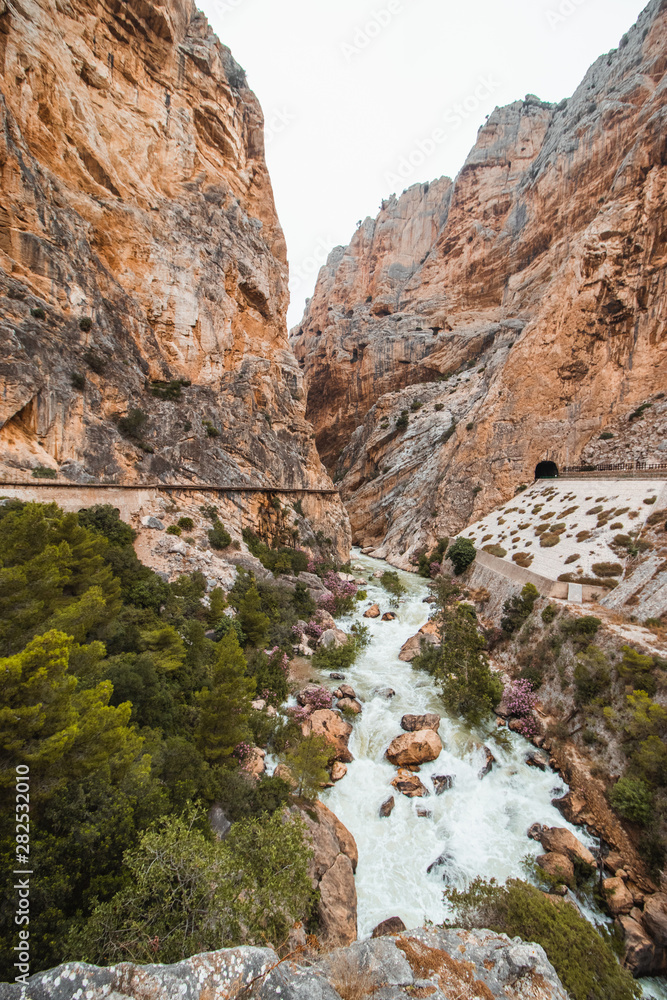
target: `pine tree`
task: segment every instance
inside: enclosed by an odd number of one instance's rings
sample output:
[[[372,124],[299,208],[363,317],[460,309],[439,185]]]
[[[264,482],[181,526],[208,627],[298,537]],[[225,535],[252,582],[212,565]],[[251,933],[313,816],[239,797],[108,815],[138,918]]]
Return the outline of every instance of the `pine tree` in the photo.
[[[250,734],[248,723],[250,712],[250,703],[255,690],[255,682],[246,675],[246,662],[235,631],[231,630],[219,641],[217,658],[212,668],[210,685],[202,689],[197,696],[200,708],[200,715],[196,735],[199,748],[205,759],[212,764],[230,763],[234,751],[238,745],[249,740]]]
[[[258,648],[264,644],[270,624],[270,619],[261,611],[261,599],[254,581],[239,603],[238,612],[239,621],[249,644]]]

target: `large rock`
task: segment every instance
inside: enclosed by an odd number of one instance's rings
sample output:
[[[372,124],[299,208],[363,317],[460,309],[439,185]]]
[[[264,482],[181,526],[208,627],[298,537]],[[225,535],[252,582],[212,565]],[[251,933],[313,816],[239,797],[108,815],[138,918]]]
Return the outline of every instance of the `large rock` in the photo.
[[[372,604],[364,613],[363,617],[373,619],[380,617],[381,613],[380,608],[378,604]]]
[[[616,923],[623,936],[624,946],[623,965],[630,970],[635,978],[660,974],[664,967],[664,952],[657,948],[654,942],[648,934],[640,921],[629,915],[622,915],[616,918]]]
[[[592,867],[596,864],[595,859],[589,850],[566,828],[548,827],[542,827],[540,841],[543,847],[547,851],[562,854],[574,862],[579,861]]]
[[[451,537],[514,494],[545,457],[564,464],[663,460],[662,410],[630,423],[629,413],[664,390],[667,347],[664,336],[662,224],[667,208],[661,135],[667,130],[662,60],[667,32],[661,0],[651,0],[637,26],[626,34],[618,50],[597,60],[567,103],[547,104],[532,96],[492,111],[454,184],[444,177],[430,184],[412,183],[402,194],[385,199],[378,215],[359,226],[347,247],[337,248],[320,271],[316,288],[291,339],[308,381],[308,408],[324,462],[347,472],[340,485],[359,545],[407,570],[419,552],[444,535]],[[647,255],[661,277],[647,288],[644,269]],[[645,204],[647,172],[662,179]],[[407,431],[395,428],[402,409],[410,412]],[[609,146],[608,114],[614,115],[614,143]],[[614,439],[600,441],[600,428],[611,429]]]
[[[417,634],[409,638],[403,645],[399,653],[399,659],[404,662],[410,662],[420,654],[423,644],[436,646],[440,643],[438,626],[435,622],[429,621],[421,628]]]
[[[331,710],[323,709],[313,712],[302,724],[302,732],[304,736],[314,735],[319,736],[324,736],[333,747],[335,759],[343,763],[349,763],[354,759],[348,748],[348,741],[352,731],[352,726],[342,718],[338,712]]]
[[[403,730],[407,732],[414,732],[425,729],[431,729],[437,733],[439,729],[441,718],[437,713],[428,713],[421,715],[415,715],[409,714],[403,715],[400,725]]]
[[[340,648],[348,643],[348,637],[345,632],[337,628],[331,628],[324,631],[319,641],[322,646],[326,648]]]
[[[393,811],[395,807],[395,800],[393,795],[386,800],[382,804],[379,811],[380,817],[385,818],[389,817]]]
[[[291,811],[300,815],[306,825],[308,835],[312,841],[314,854],[311,864],[311,875],[314,887],[319,890],[318,914],[319,920],[318,938],[324,947],[339,947],[350,943],[356,939],[357,898],[354,876],[358,862],[358,850],[353,835],[323,803],[318,801],[303,808],[293,806]]]
[[[622,878],[618,877],[603,879],[602,888],[608,908],[613,916],[630,913],[634,905],[633,897],[627,888]]]
[[[645,902],[642,920],[645,927],[658,947],[663,948],[667,948],[667,894],[661,892],[648,897]]]
[[[382,937],[400,934],[406,930],[406,926],[400,917],[392,917],[383,921],[374,928],[371,935],[373,939]]]
[[[566,856],[562,854],[551,852],[538,856],[536,860],[538,865],[549,875],[568,885],[572,885],[574,881],[574,867],[572,861]]]
[[[435,760],[441,754],[443,747],[442,742],[438,734],[429,728],[412,732],[396,737],[386,750],[385,755],[392,764],[403,767],[407,766],[418,765]]]
[[[425,797],[429,795],[429,791],[416,774],[406,769],[401,768],[391,783],[393,787],[404,795],[411,798],[418,797]]]
[[[337,709],[344,712],[348,712],[356,715],[362,713],[362,704],[355,698],[345,697],[339,699],[337,702]]]

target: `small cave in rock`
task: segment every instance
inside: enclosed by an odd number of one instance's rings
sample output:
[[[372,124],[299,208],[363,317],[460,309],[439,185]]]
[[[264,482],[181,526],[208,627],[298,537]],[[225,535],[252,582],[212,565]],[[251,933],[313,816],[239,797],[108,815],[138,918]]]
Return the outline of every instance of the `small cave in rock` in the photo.
[[[559,471],[557,465],[551,461],[542,461],[537,464],[535,471],[535,479],[537,479],[559,478]]]

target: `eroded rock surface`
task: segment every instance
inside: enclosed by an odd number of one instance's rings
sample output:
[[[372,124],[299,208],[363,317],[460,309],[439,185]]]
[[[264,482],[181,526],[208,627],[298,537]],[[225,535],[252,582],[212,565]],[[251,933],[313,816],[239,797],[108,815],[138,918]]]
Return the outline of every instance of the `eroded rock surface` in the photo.
[[[331,488],[307,424],[301,373],[288,345],[285,316],[288,299],[286,250],[264,158],[263,115],[241,69],[191,0],[113,4],[83,0],[74,7],[51,0],[31,0],[1,7],[0,18],[1,107],[0,156],[3,202],[0,220],[0,360],[2,380],[0,411],[0,473],[24,480],[40,465],[73,482],[198,482]],[[308,514],[343,553],[348,541],[345,513],[335,497],[315,499]]]
[[[414,185],[400,196],[387,198],[376,220],[366,219],[347,247],[335,248],[322,270],[302,322],[291,332],[295,352],[307,376],[308,409],[325,462],[340,476],[356,542],[371,554],[408,569],[419,549],[453,535],[513,495],[518,485],[532,480],[537,463],[547,458],[562,466],[608,459],[600,433],[612,427],[614,460],[664,461],[663,433],[643,433],[627,419],[640,404],[652,401],[657,412],[667,354],[665,276],[667,245],[664,239],[667,111],[664,82],[667,12],[661,0],[652,0],[617,48],[594,63],[571,99],[552,106],[532,96],[492,112],[456,181]]]

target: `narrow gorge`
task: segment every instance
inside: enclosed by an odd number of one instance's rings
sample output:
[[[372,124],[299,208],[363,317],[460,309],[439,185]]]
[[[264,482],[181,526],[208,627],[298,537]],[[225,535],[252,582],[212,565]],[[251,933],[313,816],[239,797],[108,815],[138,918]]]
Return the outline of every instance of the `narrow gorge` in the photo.
[[[652,0],[615,49],[596,60],[571,98],[552,105],[531,94],[488,115],[459,174],[385,193],[378,216],[360,222],[349,244],[331,250],[300,322],[288,332],[289,264],[266,160],[264,113],[241,67],[191,0],[0,0],[0,846],[5,890],[0,912],[0,1000],[409,1000],[667,1000],[667,0]]]

